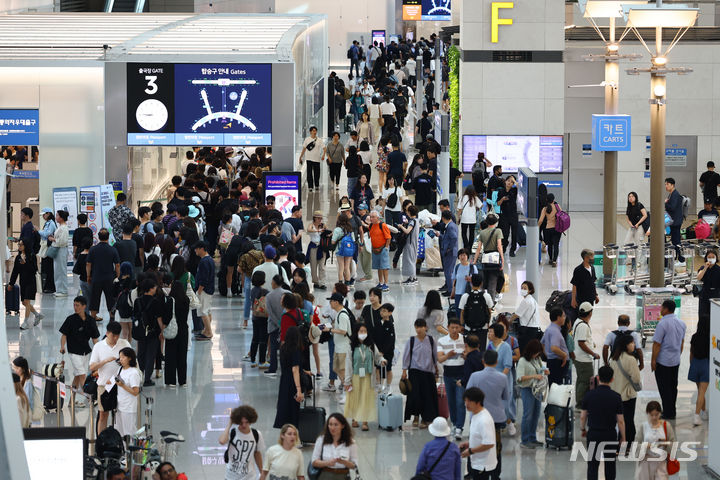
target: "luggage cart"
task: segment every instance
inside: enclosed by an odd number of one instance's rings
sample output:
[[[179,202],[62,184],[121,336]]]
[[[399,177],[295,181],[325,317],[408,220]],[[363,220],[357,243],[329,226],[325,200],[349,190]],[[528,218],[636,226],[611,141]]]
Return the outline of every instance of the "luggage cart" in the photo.
[[[636,294],[640,289],[648,284],[650,275],[649,274],[649,244],[642,244],[627,249],[628,258],[634,259],[635,266],[630,277],[631,277],[625,284],[624,288],[627,294]]]
[[[649,288],[640,290],[636,297],[636,309],[637,313],[636,324],[636,330],[641,336],[642,349],[645,348],[647,339],[653,336],[657,325],[661,317],[660,311],[663,302],[667,300],[673,300],[679,306],[681,297],[675,291],[672,287],[666,287],[664,288]]]
[[[604,282],[604,286],[608,294],[614,295],[618,292],[620,285],[624,286],[626,291],[628,291],[628,286],[635,282],[636,261],[638,246],[631,243],[621,247],[615,244],[609,244],[604,247],[604,256],[613,262],[612,272],[609,278]]]

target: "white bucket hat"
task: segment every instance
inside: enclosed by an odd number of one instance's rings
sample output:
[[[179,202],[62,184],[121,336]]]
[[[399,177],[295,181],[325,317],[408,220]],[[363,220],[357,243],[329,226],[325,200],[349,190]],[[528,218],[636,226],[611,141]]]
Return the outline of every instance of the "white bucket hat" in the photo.
[[[447,437],[451,434],[451,430],[448,425],[447,420],[443,417],[436,417],[430,425],[429,424],[428,430],[433,436],[438,437]]]

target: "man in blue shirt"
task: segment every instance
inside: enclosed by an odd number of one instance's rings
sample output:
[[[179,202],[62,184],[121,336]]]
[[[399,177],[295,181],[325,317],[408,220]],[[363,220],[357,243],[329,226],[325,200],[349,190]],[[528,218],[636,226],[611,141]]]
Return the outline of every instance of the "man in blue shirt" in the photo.
[[[681,229],[684,218],[683,213],[683,197],[677,191],[675,187],[675,180],[671,177],[665,178],[665,190],[669,193],[668,197],[665,201],[665,210],[671,218],[670,228],[671,242],[675,246],[677,254],[677,258],[680,263],[684,263],[685,260],[680,249],[681,237]]]
[[[22,225],[20,238],[27,239],[33,239],[34,235],[35,228],[32,222],[32,218],[34,214],[32,209],[28,207],[25,207],[21,209],[20,217]]]
[[[550,319],[551,323],[545,332],[541,340],[547,360],[547,365],[550,372],[548,379],[549,384],[555,383],[562,384],[567,372],[569,355],[568,349],[563,335],[561,329],[565,322],[565,314],[561,307],[555,307],[550,312]]]
[[[663,413],[662,418],[669,420],[675,419],[676,413],[676,402],[678,391],[678,374],[680,359],[683,349],[686,326],[674,313],[676,307],[674,300],[665,300],[661,307],[662,318],[658,323],[653,338],[651,368],[654,373],[662,403]]]
[[[430,474],[433,480],[462,480],[460,451],[458,445],[448,440],[451,430],[447,423],[446,419],[442,417],[438,417],[429,425],[428,430],[435,438],[427,443],[425,445],[419,457],[416,469],[416,476],[424,472]]]
[[[356,40],[354,40],[348,52],[348,56],[350,60],[350,74],[352,74],[353,67],[355,67],[356,77],[360,77],[359,68],[359,42]]]
[[[508,384],[506,375],[497,370],[498,360],[498,352],[491,350],[486,350],[483,355],[483,363],[485,367],[482,371],[472,374],[467,385],[467,390],[476,386],[485,393],[485,397],[483,406],[491,415],[495,426],[496,438],[497,462],[497,467],[491,472],[490,477],[494,480],[500,478],[501,470],[501,452],[502,448],[501,437],[501,432],[505,427],[507,418],[505,407],[508,399],[511,394],[508,389]]]
[[[207,243],[203,241],[199,241],[194,246],[195,253],[200,259],[198,266],[196,279],[197,293],[201,305],[197,310],[198,315],[202,318],[204,328],[202,332],[196,336],[196,340],[210,340],[212,336],[210,306],[215,287],[215,264],[212,258],[207,253],[208,247]]]

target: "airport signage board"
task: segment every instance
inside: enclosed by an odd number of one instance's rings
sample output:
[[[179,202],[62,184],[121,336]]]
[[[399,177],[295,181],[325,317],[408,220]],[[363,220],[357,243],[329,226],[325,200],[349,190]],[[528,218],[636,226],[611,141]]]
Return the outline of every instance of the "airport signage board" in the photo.
[[[631,151],[631,115],[604,115],[592,114],[592,149],[596,151]]]

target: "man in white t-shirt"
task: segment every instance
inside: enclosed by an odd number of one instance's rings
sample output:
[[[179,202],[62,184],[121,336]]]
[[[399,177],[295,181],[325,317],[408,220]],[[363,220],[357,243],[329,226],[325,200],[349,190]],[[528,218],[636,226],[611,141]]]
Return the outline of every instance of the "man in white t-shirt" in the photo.
[[[595,345],[592,336],[592,332],[589,323],[592,317],[593,311],[593,306],[588,302],[584,302],[579,306],[578,313],[578,317],[573,328],[573,333],[575,344],[575,358],[572,364],[575,366],[577,377],[575,388],[576,392],[576,405],[579,407],[582,403],[585,394],[589,389],[590,380],[594,373],[593,361],[601,357],[594,350]]]
[[[463,397],[467,410],[472,413],[469,441],[459,444],[462,459],[469,457],[470,466],[469,470],[473,480],[489,480],[491,472],[497,468],[496,445],[496,432],[492,417],[483,406],[484,398],[484,392],[478,388],[473,387],[466,390]]]
[[[231,411],[229,423],[219,439],[220,445],[229,445],[225,454],[226,466],[225,480],[256,480],[262,471],[262,452],[266,450],[262,434],[251,426],[258,418],[256,410],[249,406],[243,405]]]
[[[347,357],[351,352],[350,340],[351,326],[349,314],[344,307],[344,297],[338,293],[333,293],[329,298],[330,302],[330,306],[337,314],[334,324],[332,328],[325,328],[325,330],[333,334],[334,347],[333,364],[333,371],[338,375],[339,386],[338,390],[340,394],[338,399],[338,403],[345,404],[345,391],[343,387],[343,381],[345,377],[345,365]]]
[[[380,114],[384,121],[383,132],[384,133],[390,129],[395,126],[396,110],[394,103],[392,103],[389,96],[385,94],[384,98],[384,102],[380,104]]]
[[[99,399],[105,390],[105,386],[110,379],[115,377],[119,373],[120,368],[116,361],[119,357],[119,353],[123,348],[132,346],[127,341],[119,338],[122,328],[118,322],[112,321],[107,324],[106,338],[94,344],[91,354],[89,368],[93,375],[97,374],[97,381],[98,389],[97,394]],[[102,404],[99,400],[98,402],[99,417],[97,427],[98,433],[104,430],[107,426],[109,412],[103,411]]]
[[[326,152],[325,144],[323,139],[317,136],[317,126],[310,126],[309,130],[310,136],[305,139],[299,159],[300,165],[307,159],[307,180],[310,193],[314,189],[319,189],[320,181],[320,163],[324,157]]]
[[[449,334],[440,338],[437,343],[437,357],[443,368],[443,375],[451,421],[454,426],[454,435],[457,440],[461,440],[463,428],[465,421],[465,408],[463,402],[464,389],[461,384],[464,374],[464,360],[463,355],[465,348],[464,337],[460,334],[462,327],[457,318],[449,318],[447,327]]]

